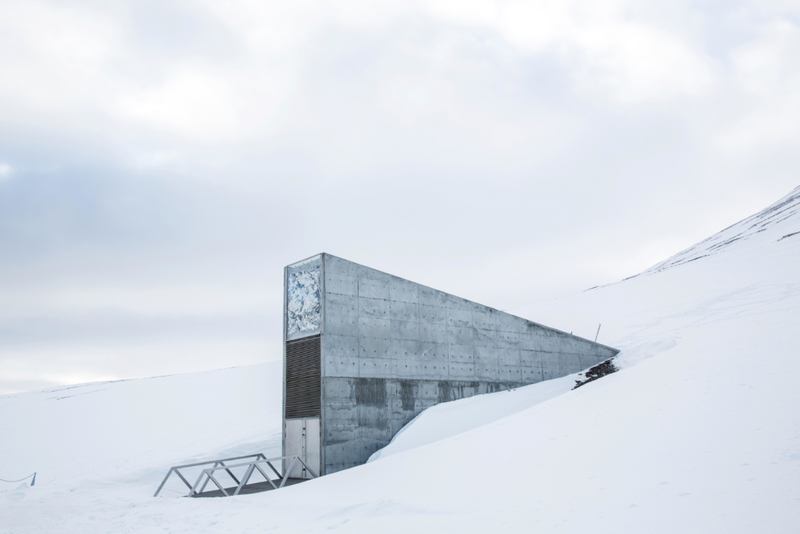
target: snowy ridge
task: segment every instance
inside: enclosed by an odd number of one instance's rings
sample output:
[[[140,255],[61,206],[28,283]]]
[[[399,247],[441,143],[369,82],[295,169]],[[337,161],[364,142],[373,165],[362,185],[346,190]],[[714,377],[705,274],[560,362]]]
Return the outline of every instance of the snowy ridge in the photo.
[[[716,234],[659,263],[635,276],[649,275],[710,256],[727,250],[735,244],[744,242],[763,232],[768,232],[769,239],[780,241],[787,238],[800,235],[800,185],[785,197],[760,212],[732,225]]]

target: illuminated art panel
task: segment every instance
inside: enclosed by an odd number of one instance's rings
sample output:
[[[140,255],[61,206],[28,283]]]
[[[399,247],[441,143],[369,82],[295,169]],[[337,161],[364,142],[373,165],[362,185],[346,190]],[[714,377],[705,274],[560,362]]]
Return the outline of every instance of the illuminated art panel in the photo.
[[[287,286],[287,334],[286,339],[290,340],[317,334],[320,332],[321,315],[320,289],[321,257],[317,256],[288,267]]]

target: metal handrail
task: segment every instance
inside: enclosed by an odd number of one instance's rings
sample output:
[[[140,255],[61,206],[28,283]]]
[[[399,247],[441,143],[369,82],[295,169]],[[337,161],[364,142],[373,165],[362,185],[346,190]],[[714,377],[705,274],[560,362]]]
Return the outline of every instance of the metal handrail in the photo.
[[[156,498],[173,472],[180,478],[189,489],[188,497],[202,494],[210,480],[217,486],[224,496],[231,496],[213,474],[217,471],[224,469],[237,485],[233,495],[238,495],[242,489],[248,482],[254,471],[258,470],[265,480],[275,489],[283,488],[298,461],[313,478],[317,478],[318,474],[306,464],[304,460],[298,455],[268,458],[261,453],[175,466],[171,467],[155,493]],[[202,470],[194,485],[190,484],[179,470],[182,469],[213,464],[213,466]],[[289,465],[282,476],[272,462],[289,460]],[[240,481],[230,469],[239,467],[247,467],[244,475]],[[271,479],[259,464],[265,464],[278,476],[275,480]],[[253,460],[241,463],[229,464],[224,463],[241,459],[254,458]]]

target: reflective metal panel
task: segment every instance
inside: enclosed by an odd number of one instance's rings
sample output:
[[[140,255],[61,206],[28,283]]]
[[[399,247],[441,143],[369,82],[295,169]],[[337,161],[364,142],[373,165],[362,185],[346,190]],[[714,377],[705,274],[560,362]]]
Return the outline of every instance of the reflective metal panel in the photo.
[[[287,419],[284,422],[284,456],[298,455],[315,473],[320,473],[320,461],[321,457],[320,440],[320,418]],[[296,465],[288,475],[292,478],[313,478],[312,474],[307,471],[302,465]],[[284,459],[284,470],[288,468],[289,462]]]
[[[321,313],[321,290],[320,285],[321,257],[317,256],[308,260],[289,266],[287,270],[287,298],[286,321],[287,328],[286,339],[291,340],[320,333]]]

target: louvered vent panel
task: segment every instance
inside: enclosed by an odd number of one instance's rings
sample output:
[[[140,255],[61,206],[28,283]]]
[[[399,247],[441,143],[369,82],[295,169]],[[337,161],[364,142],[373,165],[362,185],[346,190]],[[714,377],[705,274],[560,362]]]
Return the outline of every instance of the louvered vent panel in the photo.
[[[286,394],[285,415],[286,419],[320,416],[321,408],[321,359],[320,336],[315,336],[287,342],[286,347]]]

